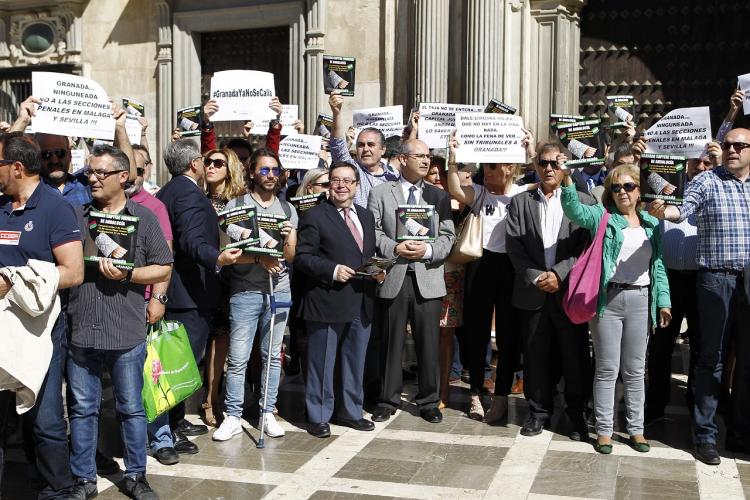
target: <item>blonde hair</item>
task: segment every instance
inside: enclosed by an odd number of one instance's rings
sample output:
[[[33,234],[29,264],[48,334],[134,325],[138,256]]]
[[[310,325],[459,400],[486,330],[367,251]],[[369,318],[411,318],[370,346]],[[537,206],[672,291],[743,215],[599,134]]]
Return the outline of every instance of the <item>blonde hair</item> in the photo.
[[[203,158],[208,158],[214,154],[221,154],[226,158],[227,164],[227,173],[223,183],[223,189],[220,195],[227,201],[243,195],[247,192],[247,183],[244,170],[243,165],[234,151],[227,148],[221,149],[212,149],[205,154]]]
[[[298,197],[299,196],[310,194],[307,189],[321,177],[328,174],[329,170],[325,168],[314,168],[307,171],[299,185],[297,192]]]
[[[630,176],[636,185],[640,188],[640,170],[636,165],[630,164],[623,164],[612,169],[606,177],[604,183],[604,192],[602,195],[602,204],[607,207],[614,203],[614,198],[612,195],[611,186],[622,177],[626,176]]]

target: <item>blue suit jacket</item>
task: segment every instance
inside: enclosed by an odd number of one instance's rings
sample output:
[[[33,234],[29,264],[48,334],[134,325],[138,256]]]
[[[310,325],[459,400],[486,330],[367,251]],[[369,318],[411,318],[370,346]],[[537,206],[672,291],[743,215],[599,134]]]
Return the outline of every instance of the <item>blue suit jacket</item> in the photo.
[[[307,211],[301,220],[293,269],[306,275],[299,315],[305,320],[329,323],[344,323],[359,318],[366,327],[371,321],[376,282],[368,277],[354,277],[346,283],[334,281],[333,274],[337,264],[343,264],[355,270],[375,254],[375,240],[374,217],[370,211],[360,205],[352,205],[362,226],[364,252],[360,251],[349,229],[335,206],[330,202],[325,202]],[[363,304],[366,316],[360,319]]]
[[[173,177],[155,196],[166,205],[169,216],[173,234],[174,266],[169,287],[167,309],[209,309],[216,306],[219,293],[219,279],[215,266],[219,255],[219,232],[216,212],[203,191],[190,179],[183,175]]]

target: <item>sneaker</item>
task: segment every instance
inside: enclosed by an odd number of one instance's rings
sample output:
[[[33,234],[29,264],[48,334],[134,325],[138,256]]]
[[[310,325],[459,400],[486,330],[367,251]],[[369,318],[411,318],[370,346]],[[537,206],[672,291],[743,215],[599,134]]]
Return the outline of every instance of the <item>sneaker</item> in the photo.
[[[86,500],[95,498],[98,494],[97,486],[96,482],[84,480],[79,478],[76,482],[67,498],[74,500]]]
[[[235,416],[227,416],[216,431],[215,430],[211,438],[215,441],[227,441],[235,435],[242,433],[243,429],[239,418]]]
[[[144,474],[139,474],[133,477],[125,476],[123,480],[122,489],[127,495],[136,500],[159,500],[158,495],[150,486],[146,479]]]
[[[281,437],[285,435],[285,431],[277,422],[273,413],[265,413],[265,432],[267,436],[272,437]]]
[[[471,397],[469,416],[472,419],[481,421],[484,420],[485,413],[481,401],[480,396],[472,394]]]
[[[507,417],[508,409],[508,398],[505,396],[495,395],[492,401],[492,405],[485,415],[485,422],[491,425],[500,422]]]

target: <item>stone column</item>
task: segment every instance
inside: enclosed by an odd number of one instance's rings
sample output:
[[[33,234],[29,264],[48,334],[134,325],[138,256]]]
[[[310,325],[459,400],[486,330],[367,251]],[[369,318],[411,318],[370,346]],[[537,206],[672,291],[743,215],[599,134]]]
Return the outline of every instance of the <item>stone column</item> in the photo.
[[[467,0],[465,13],[466,19],[466,104],[484,105],[488,103],[491,98],[501,98],[502,86],[503,50],[502,42],[505,5],[505,0]]]
[[[325,97],[322,80],[322,56],[325,49],[325,36],[326,0],[307,0],[307,27],[305,35],[305,88],[304,119],[306,130],[313,131],[318,113],[329,113],[324,106]]]
[[[551,113],[578,114],[579,75],[580,13],[587,0],[530,0],[529,58],[528,62],[528,70],[524,75],[527,92],[527,101],[523,104],[536,139],[543,139],[549,135],[548,118]]]
[[[155,155],[151,155],[154,166],[152,170],[155,174],[157,183],[162,185],[169,180],[169,175],[162,161],[164,148],[169,142],[175,121],[175,110],[173,104],[173,78],[172,67],[173,63],[172,46],[172,23],[170,7],[167,1],[158,1],[156,5],[158,16],[157,61],[157,122],[155,138],[149,140],[155,140]]]
[[[414,48],[415,52],[414,73],[414,85],[413,89],[415,100],[419,102],[447,102],[448,85],[449,7],[449,0],[414,0]]]

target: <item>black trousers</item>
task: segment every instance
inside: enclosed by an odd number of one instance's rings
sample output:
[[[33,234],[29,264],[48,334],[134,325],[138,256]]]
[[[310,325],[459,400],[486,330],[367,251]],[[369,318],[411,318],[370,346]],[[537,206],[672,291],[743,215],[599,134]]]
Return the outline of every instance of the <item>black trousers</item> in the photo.
[[[581,418],[592,389],[592,371],[587,324],[576,325],[569,320],[554,294],[548,294],[545,302],[541,309],[533,311],[521,311],[524,336],[524,393],[529,405],[531,416],[542,419],[548,419],[553,411],[553,403],[559,372],[563,375],[565,382],[566,413],[573,419]]]
[[[175,309],[166,311],[165,318],[168,320],[178,321],[183,324],[188,334],[191,347],[197,364],[200,364],[205,355],[210,328],[210,320],[214,311],[208,309]],[[169,411],[169,420],[171,429],[174,431],[181,420],[185,419],[185,406],[183,401]]]
[[[458,333],[462,364],[469,371],[471,391],[478,394],[483,387],[485,370],[487,347],[491,337],[493,310],[495,311],[496,323],[495,327],[498,358],[495,386],[495,394],[506,396],[510,393],[515,372],[520,368],[521,335],[520,322],[520,311],[511,305],[515,275],[515,271],[507,254],[484,250],[482,258],[469,264],[466,271],[464,303],[464,325]]]
[[[690,365],[687,394],[687,406],[692,409],[692,398],[691,377],[694,361],[694,354],[700,338],[700,325],[698,319],[698,311],[696,293],[696,283],[697,271],[682,271],[667,269],[672,307],[672,320],[667,328],[657,328],[650,339],[647,365],[648,373],[648,384],[646,396],[646,413],[652,415],[659,415],[663,413],[670,400],[671,384],[671,370],[674,342],[679,334],[683,319],[687,318],[690,336]]]
[[[376,298],[374,308],[375,312],[371,327],[371,331],[366,352],[364,367],[363,387],[364,395],[364,403],[365,407],[369,408],[376,405],[380,397],[383,387],[383,368],[385,364],[385,354],[387,347],[388,331],[388,322],[384,320],[388,314],[389,305],[392,301],[384,299]]]
[[[425,299],[419,294],[415,273],[407,272],[399,294],[393,299],[383,301],[387,313],[383,319],[387,341],[385,345],[383,372],[383,384],[378,405],[399,408],[403,383],[402,361],[407,321],[411,324],[411,329],[415,343],[418,365],[418,376],[419,390],[414,402],[422,409],[437,407],[439,402],[439,367],[438,363],[439,319],[442,303],[441,298]]]

